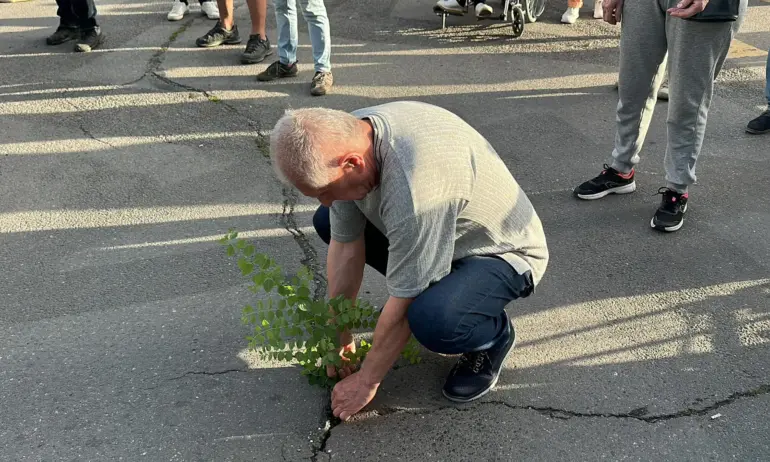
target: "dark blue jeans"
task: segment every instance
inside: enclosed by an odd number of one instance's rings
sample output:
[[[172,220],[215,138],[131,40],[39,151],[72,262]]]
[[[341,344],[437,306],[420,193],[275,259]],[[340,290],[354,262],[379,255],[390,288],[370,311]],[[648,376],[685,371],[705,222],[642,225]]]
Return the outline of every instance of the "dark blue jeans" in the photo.
[[[56,0],[58,7],[57,15],[60,17],[60,26],[73,27],[78,27],[85,30],[89,30],[97,27],[96,16],[97,12],[94,0]]]
[[[472,256],[453,262],[451,273],[429,287],[413,300],[408,310],[408,322],[413,335],[424,346],[434,352],[445,354],[458,354],[486,349],[503,339],[509,319],[504,309],[510,301],[530,295],[533,290],[531,274],[519,275],[505,260],[492,256]],[[386,273],[388,254],[388,239],[375,227],[368,222],[365,231],[366,253],[366,263],[382,274]],[[331,237],[329,209],[321,205],[313,217],[313,224],[320,238],[329,245]]]

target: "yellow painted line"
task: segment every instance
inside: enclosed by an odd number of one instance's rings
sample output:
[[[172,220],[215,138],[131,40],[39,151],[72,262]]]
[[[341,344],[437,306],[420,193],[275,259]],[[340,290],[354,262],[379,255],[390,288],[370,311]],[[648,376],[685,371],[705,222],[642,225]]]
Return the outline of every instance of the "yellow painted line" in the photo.
[[[728,55],[728,59],[734,59],[754,57],[763,57],[767,55],[767,51],[755,47],[739,40],[733,39]],[[770,0],[762,0],[766,1],[770,4]]]

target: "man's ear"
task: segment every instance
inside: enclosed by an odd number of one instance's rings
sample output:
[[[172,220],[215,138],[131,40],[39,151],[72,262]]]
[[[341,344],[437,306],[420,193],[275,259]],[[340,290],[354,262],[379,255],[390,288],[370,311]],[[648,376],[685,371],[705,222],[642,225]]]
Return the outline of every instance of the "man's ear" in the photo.
[[[343,168],[349,168],[354,169],[363,167],[364,163],[364,159],[362,155],[356,152],[351,152],[344,155],[341,159],[340,166]]]

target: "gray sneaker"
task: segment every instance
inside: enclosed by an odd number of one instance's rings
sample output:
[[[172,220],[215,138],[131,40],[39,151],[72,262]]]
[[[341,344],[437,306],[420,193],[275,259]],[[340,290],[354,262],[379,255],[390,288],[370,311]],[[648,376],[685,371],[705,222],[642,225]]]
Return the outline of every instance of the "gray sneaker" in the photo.
[[[331,91],[334,81],[333,76],[331,72],[316,72],[312,80],[311,85],[311,95],[316,96],[321,96],[326,94]]]
[[[241,62],[244,64],[253,64],[261,62],[268,56],[272,55],[272,51],[269,39],[263,39],[258,35],[250,35],[250,36],[245,49],[241,56]]]

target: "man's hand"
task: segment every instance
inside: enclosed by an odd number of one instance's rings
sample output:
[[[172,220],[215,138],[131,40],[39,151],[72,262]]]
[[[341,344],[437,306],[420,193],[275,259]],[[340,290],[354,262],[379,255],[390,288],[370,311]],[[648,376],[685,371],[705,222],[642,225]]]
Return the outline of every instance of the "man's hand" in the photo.
[[[706,7],[709,0],[682,0],[675,6],[677,7],[668,9],[667,11],[671,16],[681,18],[688,18],[703,11]]]
[[[344,421],[345,421],[365,407],[375,396],[379,385],[366,383],[364,376],[361,372],[356,372],[336,384],[332,393],[332,405],[333,415]]]
[[[339,351],[339,354],[343,362],[341,366],[338,368],[333,365],[327,365],[327,376],[331,378],[338,376],[343,379],[353,374],[359,365],[353,363],[344,355],[349,352],[355,353],[356,347],[352,335],[348,330],[340,334],[340,345],[342,345]]]
[[[622,15],[622,11],[624,0],[606,0],[602,3],[603,13],[603,17],[604,21],[610,24],[615,25],[621,22]]]

